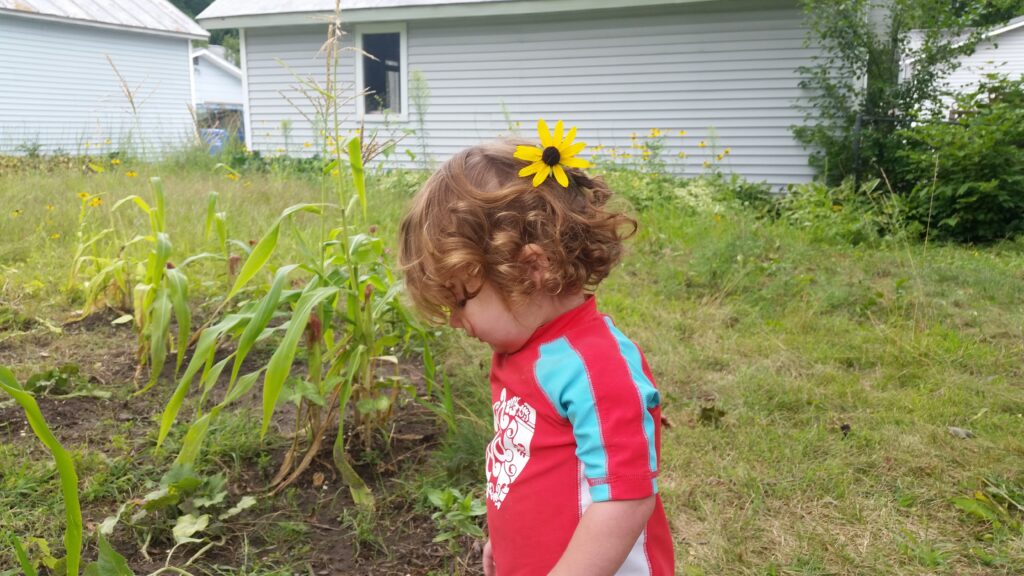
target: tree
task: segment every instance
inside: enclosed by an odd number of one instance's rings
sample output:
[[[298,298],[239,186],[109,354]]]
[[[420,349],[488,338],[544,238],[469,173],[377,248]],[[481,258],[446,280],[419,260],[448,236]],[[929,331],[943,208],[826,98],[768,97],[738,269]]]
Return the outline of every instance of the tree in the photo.
[[[233,29],[227,30],[215,30],[210,33],[209,44],[221,45],[225,48],[226,54],[237,66],[239,62],[239,35],[237,30]],[[187,15],[193,19],[213,2],[213,0],[171,0],[171,3]]]
[[[944,79],[958,67],[961,58],[972,53],[986,32],[1024,9],[1023,0],[803,0],[808,31],[807,44],[821,49],[812,64],[798,69],[803,78],[800,85],[810,93],[805,102],[805,123],[793,128],[796,139],[812,150],[811,163],[832,185],[857,172],[876,175],[888,172],[892,163],[897,161],[895,132],[938,112]],[[859,147],[854,146],[858,115],[861,119]],[[912,60],[913,66],[904,65]]]

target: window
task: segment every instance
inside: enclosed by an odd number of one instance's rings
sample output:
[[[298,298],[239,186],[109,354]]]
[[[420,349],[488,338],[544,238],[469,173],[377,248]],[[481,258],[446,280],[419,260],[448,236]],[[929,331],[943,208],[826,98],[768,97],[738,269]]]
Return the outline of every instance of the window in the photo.
[[[359,88],[367,92],[359,101],[360,112],[367,114],[380,114],[386,112],[403,116],[406,106],[406,67],[405,32],[404,27],[391,26],[386,28],[374,27],[360,28],[358,32],[360,47],[364,53],[357,58],[357,71]]]

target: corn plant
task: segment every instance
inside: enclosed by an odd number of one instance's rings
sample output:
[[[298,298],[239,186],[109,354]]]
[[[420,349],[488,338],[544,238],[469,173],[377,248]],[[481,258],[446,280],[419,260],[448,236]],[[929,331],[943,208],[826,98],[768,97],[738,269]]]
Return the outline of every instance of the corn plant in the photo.
[[[82,544],[83,524],[78,492],[78,480],[72,458],[52,433],[33,396],[25,391],[8,368],[0,366],[0,389],[12,396],[22,408],[34,433],[52,454],[58,471],[65,507],[66,526],[64,537],[66,574],[76,576],[79,572]],[[35,572],[15,536],[14,546],[22,568],[28,575]]]

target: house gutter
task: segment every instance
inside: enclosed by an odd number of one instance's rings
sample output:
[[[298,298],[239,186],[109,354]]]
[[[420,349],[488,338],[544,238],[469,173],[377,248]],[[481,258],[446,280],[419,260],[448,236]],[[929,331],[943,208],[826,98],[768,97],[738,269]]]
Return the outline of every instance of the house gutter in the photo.
[[[402,6],[382,8],[343,9],[344,23],[383,22],[472,17],[488,17],[518,15],[531,15],[567,12],[583,12],[607,9],[623,8],[623,2],[619,0],[517,0],[506,2],[490,2],[436,5]],[[197,16],[197,21],[208,30],[235,28],[253,28],[302,25],[325,23],[333,19],[334,11],[313,11],[254,14],[242,14],[219,17],[204,17],[203,12]],[[633,8],[714,2],[720,0],[646,0],[628,5]]]

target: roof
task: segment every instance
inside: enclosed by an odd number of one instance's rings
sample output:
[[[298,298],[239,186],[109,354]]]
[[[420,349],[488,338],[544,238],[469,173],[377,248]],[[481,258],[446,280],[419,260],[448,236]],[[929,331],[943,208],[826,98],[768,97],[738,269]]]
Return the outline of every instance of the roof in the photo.
[[[989,39],[1024,27],[1024,14],[1009,20],[1002,25],[992,29],[982,35],[982,39]],[[923,42],[924,32],[920,30],[913,30],[911,33],[911,48],[918,49]],[[965,32],[954,42],[953,46],[958,47],[967,42],[971,32]],[[909,65],[915,63],[920,56],[906,59],[905,65]]]
[[[222,69],[226,72],[240,79],[242,78],[242,72],[238,67],[221,57],[207,49],[201,49],[195,50],[191,53],[193,58],[202,58],[214,65]]]
[[[166,0],[0,0],[0,14],[12,15],[93,26],[128,30],[138,32],[198,39],[205,39],[210,35],[194,21]]]
[[[341,0],[343,20],[348,23],[391,21],[405,21],[432,18],[444,18],[478,16],[522,15],[621,8],[623,4],[620,0]],[[327,20],[335,11],[335,0],[217,0],[196,17],[206,29],[259,27],[307,24]],[[708,2],[713,0],[637,0],[629,4],[634,7]]]

